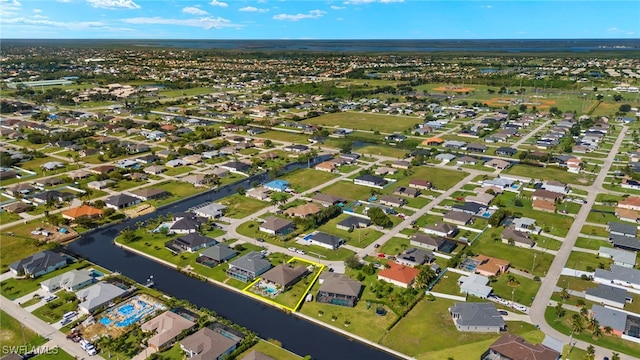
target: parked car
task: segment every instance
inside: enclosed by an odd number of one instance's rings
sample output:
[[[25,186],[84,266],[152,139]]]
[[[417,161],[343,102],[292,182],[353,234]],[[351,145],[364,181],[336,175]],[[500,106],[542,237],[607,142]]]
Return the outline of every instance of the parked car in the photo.
[[[301,250],[296,250],[297,253],[301,255],[305,255],[306,254],[305,251]]]
[[[295,252],[298,250],[294,247],[289,247],[288,250],[294,252]]]
[[[257,238],[256,240],[259,242],[264,242],[266,241],[262,238]]]

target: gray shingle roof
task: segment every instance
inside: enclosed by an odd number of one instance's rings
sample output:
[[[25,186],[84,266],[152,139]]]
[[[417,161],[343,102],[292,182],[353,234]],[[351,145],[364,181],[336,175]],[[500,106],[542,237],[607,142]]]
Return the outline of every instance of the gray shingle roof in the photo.
[[[226,244],[222,243],[219,243],[201,252],[201,255],[210,258],[219,262],[231,258],[238,253],[232,249]]]
[[[455,321],[462,326],[494,326],[501,327],[505,326],[505,322],[493,303],[462,303],[458,302],[449,310],[453,314],[459,314],[459,318]]]
[[[27,274],[33,274],[66,260],[62,255],[49,250],[46,250],[41,252],[37,253],[18,261],[10,264],[10,268],[15,270],[19,272],[23,271]]]
[[[250,252],[245,255],[232,262],[230,265],[234,267],[250,271],[250,272],[257,273],[262,269],[267,268],[271,266],[270,262],[263,258],[263,255],[257,252]]]
[[[330,273],[323,273],[322,277],[323,281],[319,289],[319,292],[323,292],[342,295],[353,296],[357,297],[360,293],[362,285],[359,281],[352,279],[344,274]]]
[[[593,305],[591,310],[593,315],[598,321],[600,326],[604,327],[608,326],[615,330],[623,331],[626,328],[627,314],[621,311],[615,309],[609,308],[604,307],[600,305]]]
[[[599,286],[595,288],[590,288],[585,291],[587,295],[594,296],[599,298],[608,300],[624,304],[626,301],[627,295],[627,291],[623,289],[602,284],[599,284]]]

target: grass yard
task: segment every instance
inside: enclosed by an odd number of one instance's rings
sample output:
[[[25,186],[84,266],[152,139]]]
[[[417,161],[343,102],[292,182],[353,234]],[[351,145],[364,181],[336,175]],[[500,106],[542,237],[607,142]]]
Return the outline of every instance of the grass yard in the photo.
[[[65,267],[39,277],[35,279],[27,278],[22,279],[14,278],[10,278],[5,280],[0,283],[0,294],[5,297],[11,299],[16,299],[33,292],[39,288],[42,281],[52,278],[73,269],[80,269],[88,266],[90,264],[83,260],[79,260]]]
[[[258,137],[278,141],[290,142],[294,143],[303,144],[308,144],[308,139],[310,136],[306,134],[296,133],[285,131],[279,131],[276,129],[271,130],[273,131],[268,131],[262,134],[256,135]]]
[[[50,302],[45,305],[34,310],[32,314],[37,317],[49,323],[53,323],[62,319],[63,315],[68,312],[77,310],[79,302],[76,298],[74,293],[62,291],[56,293],[58,299]]]
[[[579,291],[585,291],[586,289],[596,287],[596,284],[593,282],[588,280],[584,280],[578,277],[569,276],[565,275],[560,275],[557,285],[558,287],[563,288]]]
[[[145,184],[145,181],[127,180],[121,180],[117,182],[111,188],[115,191],[123,191],[134,187],[141,186]]]
[[[574,339],[580,340],[610,349],[613,351],[627,354],[636,357],[640,357],[640,344],[624,340],[616,336],[604,334],[596,339],[594,339],[589,330],[585,330],[582,332],[572,334]],[[545,319],[550,326],[564,334],[568,334],[572,332],[572,316],[579,313],[567,310],[564,316],[558,319],[556,315],[554,307],[547,307],[545,314]],[[585,320],[583,323],[587,324],[589,322]]]
[[[369,145],[354,149],[360,153],[390,157],[399,159],[403,159],[408,152],[408,151],[403,149],[380,145]]]
[[[446,275],[443,275],[437,283],[432,289],[433,292],[435,292],[453,295],[460,296],[465,295],[461,293],[458,281],[462,275],[451,271],[447,271]]]
[[[593,181],[593,176],[588,176],[586,177],[580,174],[568,173],[570,172],[558,169],[523,165],[517,164],[503,171],[503,173],[513,175],[526,177],[534,179],[556,180],[557,181],[582,185],[590,185]]]
[[[543,277],[553,261],[554,256],[548,253],[544,253],[505,244],[500,241],[493,241],[493,233],[499,237],[501,229],[494,228],[487,231],[477,240],[473,243],[471,247],[476,254],[480,254],[510,261],[512,267],[527,272],[531,272],[535,275]],[[534,254],[537,254],[535,258],[535,268],[531,271],[534,264]]]
[[[587,235],[597,236],[605,238],[608,238],[608,233],[607,228],[603,226],[585,225],[581,228],[581,233]]]
[[[167,168],[167,170],[162,174],[169,176],[174,176],[190,172],[196,170],[194,167],[188,166],[177,166],[179,167]]]
[[[530,306],[540,286],[540,283],[522,276],[514,274],[504,274],[499,277],[495,283],[490,284],[494,291],[494,293],[504,299],[511,300],[513,295],[513,300],[523,305]],[[508,280],[509,275],[512,275],[516,281],[515,283],[509,283]]]
[[[263,209],[269,205],[269,203],[237,194],[235,194],[224,198],[219,201],[220,204],[227,206],[227,209],[224,215],[231,218],[243,218]]]
[[[47,340],[30,329],[23,326],[21,322],[7,314],[5,311],[0,310],[0,323],[2,326],[0,330],[0,338],[3,346],[15,346],[28,345],[28,347],[38,346],[44,344]]]
[[[600,247],[613,248],[612,244],[608,241],[604,240],[592,239],[581,237],[578,237],[574,246],[576,247],[595,250],[599,250]]]
[[[42,353],[34,357],[33,360],[74,360],[77,358],[75,357],[70,355],[60,348],[56,348],[54,349],[49,349],[49,353]]]
[[[260,341],[238,357],[240,360],[244,359],[247,354],[254,350],[258,351],[262,353],[275,359],[282,360],[301,360],[302,358],[298,355],[287,350],[268,341],[260,340]]]
[[[400,253],[410,246],[409,239],[405,238],[393,237],[386,242],[377,250],[381,253],[386,254],[396,255]]]
[[[351,182],[347,181],[339,181],[331,185],[322,189],[321,192],[327,194],[343,197],[352,200],[363,200],[368,199],[371,195],[373,190],[378,190],[380,189],[355,184]]]
[[[299,169],[280,178],[289,182],[291,186],[299,193],[306,191],[334,179],[338,177],[337,174],[311,169]]]
[[[330,127],[340,127],[370,131],[378,131],[388,133],[399,131],[403,131],[409,128],[413,128],[417,124],[422,123],[423,119],[417,117],[397,116],[383,114],[352,112],[338,112],[324,115],[301,121],[304,123],[320,125]]]
[[[419,166],[417,167],[413,167],[410,171],[411,174],[406,178],[397,182],[390,187],[390,194],[396,188],[401,186],[408,187],[410,180],[417,179],[431,181],[435,188],[441,190],[447,190],[457,184],[469,174],[462,171],[444,169],[428,166]],[[422,190],[424,194],[426,191]]]
[[[207,190],[206,188],[198,187],[193,186],[193,185],[178,181],[172,180],[153,185],[146,188],[145,189],[151,188],[168,191],[172,195],[162,199],[153,200],[149,200],[146,202],[157,208],[159,207],[190,196],[203,192]]]
[[[318,228],[320,231],[340,237],[346,240],[349,245],[360,248],[364,248],[382,236],[382,232],[376,230],[372,228],[356,229],[351,232],[337,228],[336,224],[348,217],[348,214],[342,214],[337,217],[329,221]]]
[[[0,214],[0,223],[5,224],[21,220],[22,218],[17,214],[7,211],[1,211]]]
[[[572,251],[567,261],[565,266],[569,268],[585,271],[592,271],[597,268],[604,268],[609,269],[613,261],[610,259],[597,256],[599,255],[584,252]]]

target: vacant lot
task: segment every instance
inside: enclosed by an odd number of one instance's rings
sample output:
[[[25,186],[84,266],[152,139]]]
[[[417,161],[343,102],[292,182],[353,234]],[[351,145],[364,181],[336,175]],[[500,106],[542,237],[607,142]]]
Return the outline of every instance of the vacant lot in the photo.
[[[517,164],[503,171],[503,173],[535,179],[554,180],[560,181],[566,183],[570,183],[582,185],[590,185],[593,181],[592,177],[594,176],[570,173],[561,169],[540,167],[524,165]]]
[[[399,131],[403,131],[409,128],[413,128],[415,125],[423,122],[423,120],[417,117],[399,116],[371,113],[349,112],[341,112],[324,115],[302,121],[305,123],[320,125],[330,127],[338,127],[363,130],[379,131],[385,133],[390,133]]]
[[[0,310],[0,324],[2,324],[2,328],[0,330],[0,337],[3,346],[12,346],[29,345],[27,347],[43,345],[47,340],[37,334],[29,328],[23,326],[20,322],[3,311]]]
[[[371,195],[373,190],[378,190],[380,189],[355,184],[351,182],[347,181],[339,181],[321,190],[322,193],[329,194],[346,198],[352,200],[363,200],[368,199]]]
[[[269,203],[262,201],[237,194],[235,194],[230,196],[226,197],[219,201],[220,204],[227,206],[227,209],[225,213],[225,216],[233,218],[243,218],[252,214],[259,210],[263,209],[269,205]]]
[[[311,169],[301,169],[288,174],[280,179],[288,181],[293,188],[298,192],[303,192],[322,184],[330,180],[335,179],[339,175],[332,173]]]

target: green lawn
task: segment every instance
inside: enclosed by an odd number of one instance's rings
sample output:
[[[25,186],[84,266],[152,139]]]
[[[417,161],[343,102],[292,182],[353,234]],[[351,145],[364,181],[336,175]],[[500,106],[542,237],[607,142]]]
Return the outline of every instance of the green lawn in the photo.
[[[351,232],[336,228],[336,224],[348,217],[348,214],[342,214],[337,217],[329,221],[318,228],[318,230],[340,237],[346,240],[349,245],[361,248],[364,248],[382,236],[382,232],[376,230],[371,228],[357,229]]]
[[[558,287],[563,288],[579,291],[585,291],[586,289],[596,287],[596,284],[593,282],[588,280],[584,280],[578,277],[569,276],[565,275],[560,275],[557,285]]]
[[[573,333],[573,338],[607,348],[617,352],[624,353],[636,357],[640,357],[640,344],[624,340],[616,336],[604,334],[596,339],[593,338],[590,331],[587,329],[579,333]],[[573,315],[578,313],[567,310],[564,316],[558,319],[556,315],[554,307],[547,307],[545,314],[545,318],[548,324],[558,331],[564,334],[569,334],[572,332],[571,327]],[[586,325],[589,322],[585,320],[582,322]]]
[[[79,302],[75,297],[75,294],[63,291],[56,293],[58,299],[50,302],[45,305],[34,310],[32,314],[37,317],[49,323],[53,323],[62,319],[63,315],[68,312],[77,310]]]
[[[370,145],[362,147],[356,149],[357,152],[366,154],[383,156],[396,158],[399,159],[403,159],[408,152],[408,151],[403,149],[380,145]]]
[[[396,255],[400,253],[409,247],[409,239],[405,238],[393,237],[386,242],[377,250],[381,253],[387,254]]]
[[[493,289],[494,294],[498,295],[504,299],[511,300],[513,295],[513,300],[523,305],[530,306],[540,286],[540,282],[535,281],[516,274],[504,274],[499,277],[495,283],[489,284]],[[509,275],[512,275],[516,279],[516,283],[509,284],[508,282]]]
[[[468,173],[461,171],[444,169],[428,166],[420,166],[414,167],[409,171],[410,174],[404,179],[397,182],[388,188],[394,189],[401,186],[408,187],[410,180],[417,179],[431,181],[435,188],[441,190],[446,190],[452,187],[458,183],[468,175]]]
[[[38,346],[44,344],[47,340],[29,328],[23,326],[21,322],[12,317],[0,309],[0,323],[2,327],[0,331],[2,341],[1,342],[3,346],[17,346],[26,345],[29,347]]]
[[[601,267],[602,268],[609,269],[613,259],[604,258],[597,255],[583,252],[572,251],[566,263],[566,267],[579,270],[588,271],[587,268],[596,269]]]
[[[593,181],[593,176],[590,175],[576,174],[563,170],[554,168],[548,168],[524,165],[517,164],[503,171],[503,173],[513,175],[526,177],[534,179],[554,180],[566,183],[570,183],[582,185],[590,185]]]
[[[415,198],[406,198],[407,202],[406,206],[417,209],[420,209],[427,205],[431,202],[431,199],[426,198],[422,197],[417,197]]]
[[[417,124],[423,122],[423,119],[417,117],[397,116],[382,114],[351,112],[339,112],[324,115],[301,121],[304,123],[320,125],[330,127],[336,126],[340,127],[370,131],[368,130],[390,133],[398,131],[403,131],[409,128],[413,128]],[[377,137],[381,138],[384,136],[380,135]]]
[[[287,350],[268,341],[260,340],[260,341],[238,357],[241,360],[249,353],[253,350],[259,351],[260,352],[275,359],[282,360],[300,360],[301,357]]]
[[[43,353],[33,358],[35,360],[74,360],[77,358],[75,357],[70,355],[60,348],[56,348],[54,349],[49,349],[49,353]]]
[[[269,205],[269,203],[245,196],[237,194],[235,194],[224,198],[219,201],[220,204],[227,206],[227,209],[224,215],[231,218],[243,218],[263,209]]]
[[[15,299],[33,292],[39,288],[42,281],[49,279],[71,270],[83,268],[90,264],[83,260],[78,260],[78,261],[67,266],[35,279],[27,278],[24,279],[12,278],[5,280],[0,283],[0,293],[1,295],[10,299]]]
[[[21,220],[22,218],[17,214],[7,211],[1,211],[0,214],[0,223],[5,224]]]
[[[256,137],[259,137],[272,140],[278,141],[291,142],[301,144],[308,144],[308,139],[312,136],[305,134],[295,133],[284,131],[279,131],[276,129],[271,130],[273,131],[268,131],[262,134],[257,135]]]
[[[587,220],[589,222],[601,224],[606,225],[609,221],[618,222],[619,220],[615,214],[615,208],[606,206],[598,205],[593,205],[591,210],[588,215]]]
[[[465,295],[461,293],[458,281],[463,274],[456,273],[451,271],[449,271],[440,278],[437,284],[433,287],[432,291],[435,292],[454,295],[459,296]]]
[[[576,247],[595,250],[599,250],[599,248],[603,246],[609,248],[613,247],[611,243],[609,241],[603,240],[592,239],[581,237],[580,237],[576,240],[575,247]]]
[[[196,187],[190,184],[178,181],[170,180],[144,188],[145,189],[152,188],[161,190],[165,190],[171,194],[170,196],[162,199],[152,200],[146,201],[151,205],[156,207],[156,208],[181,199],[206,191],[208,189],[201,187]]]
[[[311,169],[299,169],[280,178],[289,182],[291,187],[295,189],[299,193],[306,191],[338,177],[337,174],[328,172]]]
[[[129,180],[120,180],[114,184],[111,188],[115,191],[122,191],[135,187],[142,186],[146,183],[145,181]]]
[[[352,200],[363,200],[368,199],[371,195],[373,190],[380,190],[378,189],[369,187],[355,184],[349,181],[338,181],[338,182],[322,189],[321,192],[327,194],[343,197]]]
[[[509,260],[511,264],[511,267],[528,272],[531,272],[535,275],[542,277],[549,268],[553,260],[554,256],[548,253],[544,253],[505,244],[500,241],[493,241],[493,234],[499,235],[501,229],[493,228],[484,233],[471,247],[476,254],[481,254],[502,259]],[[535,267],[532,272],[532,268],[534,265],[534,254],[536,254],[535,261]]]
[[[443,359],[443,357],[438,358],[436,354],[450,356],[450,352],[461,344],[465,344],[467,351],[473,351],[473,353],[467,353],[459,359],[478,359],[487,348],[486,345],[491,343],[501,336],[500,334],[492,333],[482,333],[460,332],[456,329],[449,313],[448,308],[454,305],[454,301],[445,299],[437,299],[433,301],[421,301],[396,325],[382,339],[381,344],[411,356],[423,359]],[[528,338],[542,339],[542,334],[532,325],[517,323],[508,323],[508,327],[515,333],[526,334]],[[432,331],[431,324],[438,324],[437,331]],[[477,343],[482,343],[478,346],[472,346]]]
[[[167,168],[167,170],[162,174],[169,176],[174,176],[190,172],[191,171],[195,170],[195,168],[190,166],[180,166],[172,168]]]
[[[597,226],[591,225],[584,225],[581,230],[581,233],[587,235],[597,236],[601,237],[608,238],[608,232],[606,228],[606,227]]]

